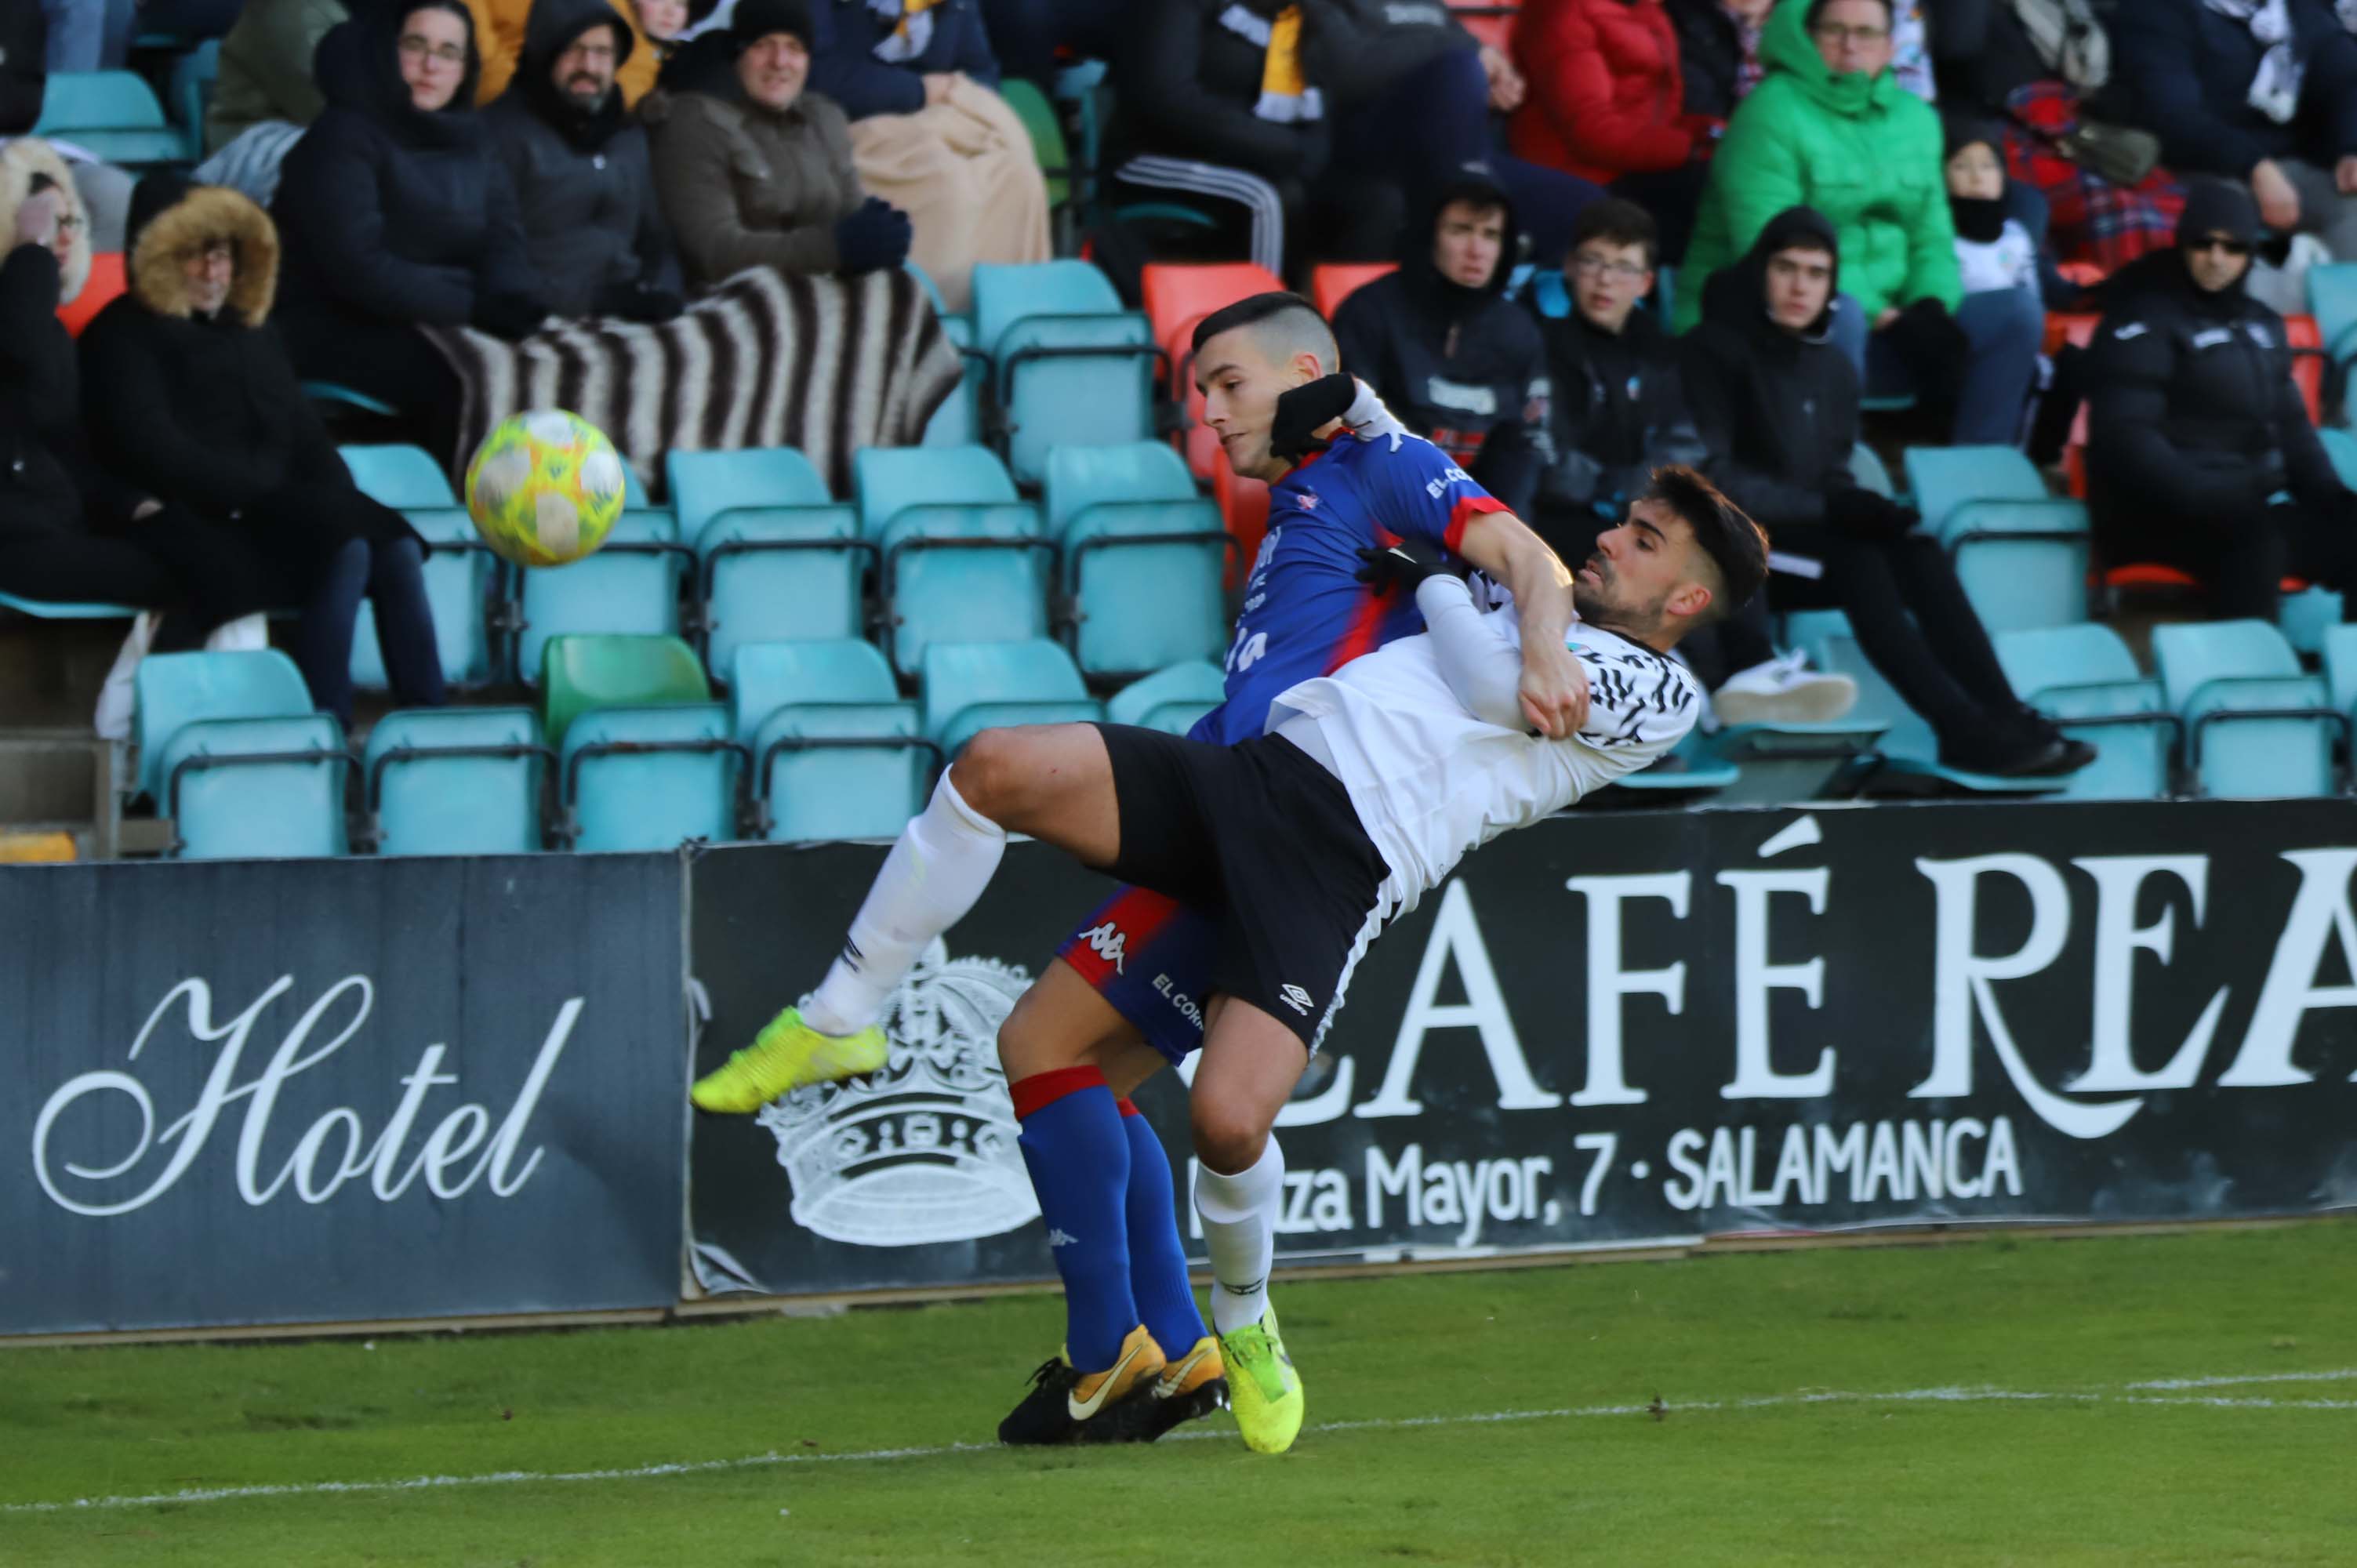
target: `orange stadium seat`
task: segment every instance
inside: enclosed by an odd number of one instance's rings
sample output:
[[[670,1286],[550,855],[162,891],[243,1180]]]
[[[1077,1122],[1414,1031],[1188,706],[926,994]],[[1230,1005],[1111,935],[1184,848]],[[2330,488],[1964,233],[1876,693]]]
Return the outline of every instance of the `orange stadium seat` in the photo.
[[[1213,466],[1214,494],[1227,532],[1237,541],[1237,548],[1230,556],[1226,586],[1232,589],[1242,586],[1255,562],[1265,532],[1269,508],[1268,488],[1263,481],[1236,476],[1222,456]]]
[[[1255,294],[1283,290],[1283,281],[1265,269],[1250,263],[1191,264],[1158,263],[1147,263],[1141,272],[1142,299],[1157,341],[1168,345],[1172,339],[1173,328]]]
[[[1312,281],[1313,301],[1319,313],[1330,320],[1341,303],[1359,288],[1396,270],[1395,263],[1322,263],[1314,269]]]

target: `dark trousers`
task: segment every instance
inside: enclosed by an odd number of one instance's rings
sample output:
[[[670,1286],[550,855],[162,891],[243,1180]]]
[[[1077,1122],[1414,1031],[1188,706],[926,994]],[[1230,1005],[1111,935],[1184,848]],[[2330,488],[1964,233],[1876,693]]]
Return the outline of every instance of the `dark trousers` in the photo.
[[[1683,263],[1711,166],[1707,162],[1695,161],[1667,170],[1623,174],[1613,179],[1609,188],[1612,194],[1642,206],[1654,218],[1659,232],[1659,253],[1661,264],[1674,267]]]
[[[297,370],[305,379],[329,381],[381,400],[398,411],[404,435],[452,470],[463,469],[468,454],[457,454],[462,386],[448,362],[416,328],[398,322],[344,318],[327,323],[307,321],[296,344]]]
[[[439,706],[447,700],[438,650],[422,574],[423,551],[414,539],[375,542],[354,538],[331,556],[302,608],[292,651],[317,706],[335,715],[347,729],[352,721],[353,696],[350,670],[358,608],[364,596],[373,605],[379,647],[397,700],[404,707]]]
[[[191,611],[195,640],[215,625],[265,607],[253,596],[235,536],[177,507],[169,507],[104,534],[61,527],[13,529],[0,532],[0,590],[42,602],[116,604],[144,609]]]
[[[2259,517],[2246,523],[2221,526],[2144,516],[2130,537],[2103,540],[2104,557],[2113,562],[2158,562],[2189,573],[2209,587],[2215,614],[2224,619],[2254,618],[2271,621],[2276,618],[2283,578],[2296,577],[2350,595],[2357,586],[2357,523],[2346,516],[2291,503],[2266,507]],[[2357,604],[2345,601],[2344,618],[2357,618]]]

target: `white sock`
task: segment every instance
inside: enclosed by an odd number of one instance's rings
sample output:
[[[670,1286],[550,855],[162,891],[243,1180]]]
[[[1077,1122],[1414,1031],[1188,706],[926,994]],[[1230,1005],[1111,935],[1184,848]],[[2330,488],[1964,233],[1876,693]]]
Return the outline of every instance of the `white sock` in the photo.
[[[1279,1145],[1272,1134],[1260,1159],[1243,1172],[1228,1176],[1203,1165],[1199,1168],[1194,1202],[1202,1221],[1214,1281],[1211,1294],[1215,1333],[1226,1334],[1257,1321],[1265,1311],[1267,1280],[1274,1258],[1274,1229],[1284,1184],[1285,1164]]]
[[[962,800],[945,772],[925,809],[904,828],[851,925],[846,944],[802,1012],[804,1022],[823,1035],[846,1036],[877,1023],[888,1000],[931,940],[960,920],[979,898],[1000,863],[1008,835]]]

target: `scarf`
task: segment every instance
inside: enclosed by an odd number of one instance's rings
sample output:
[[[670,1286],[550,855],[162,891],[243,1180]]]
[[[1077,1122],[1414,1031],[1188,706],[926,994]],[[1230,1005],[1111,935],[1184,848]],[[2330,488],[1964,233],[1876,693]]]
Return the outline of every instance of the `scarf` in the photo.
[[[2266,48],[2247,97],[2248,105],[2276,124],[2288,124],[2296,114],[2307,64],[2297,48],[2287,0],[2204,0],[2208,10],[2246,25],[2253,38]]]
[[[875,46],[873,52],[877,59],[889,63],[905,63],[921,58],[931,42],[933,18],[931,13],[942,0],[867,0],[868,9],[884,21],[894,23],[894,30]]]
[[[1959,239],[1974,243],[1987,244],[1996,242],[2002,235],[2007,219],[2005,199],[1969,199],[1950,196],[1954,231]]]
[[[1261,93],[1254,112],[1257,117],[1277,124],[1310,123],[1323,118],[1322,96],[1318,89],[1307,85],[1299,56],[1302,16],[1298,5],[1288,5],[1271,20],[1260,16],[1242,4],[1232,4],[1219,16],[1222,26],[1265,49]]]

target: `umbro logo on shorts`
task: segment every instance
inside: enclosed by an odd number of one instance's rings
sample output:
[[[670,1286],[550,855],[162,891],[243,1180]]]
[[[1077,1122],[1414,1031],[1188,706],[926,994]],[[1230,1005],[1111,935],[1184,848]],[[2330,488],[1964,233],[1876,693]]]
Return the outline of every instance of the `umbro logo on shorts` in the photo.
[[[1286,983],[1280,987],[1280,999],[1305,1017],[1308,1015],[1313,1004],[1311,996],[1307,991],[1296,984]]]
[[[1125,973],[1125,936],[1114,922],[1108,921],[1082,933],[1082,938],[1101,959],[1111,963],[1117,973]]]

